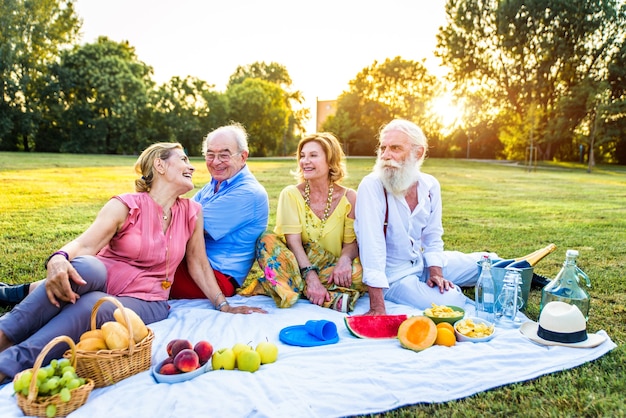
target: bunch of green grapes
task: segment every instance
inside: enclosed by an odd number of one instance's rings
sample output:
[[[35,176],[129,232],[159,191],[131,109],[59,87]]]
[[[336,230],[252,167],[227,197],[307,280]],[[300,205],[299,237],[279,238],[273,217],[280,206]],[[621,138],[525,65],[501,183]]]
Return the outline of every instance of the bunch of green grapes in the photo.
[[[66,358],[54,359],[45,367],[39,368],[35,377],[37,380],[36,385],[38,389],[38,397],[46,397],[58,394],[62,402],[69,402],[71,398],[71,390],[80,387],[86,383],[85,379],[78,376],[70,360]],[[25,396],[28,396],[30,383],[33,377],[33,370],[26,370],[14,381],[13,385],[15,393],[20,393]],[[47,416],[52,417],[56,414],[56,406],[52,404],[47,407]]]

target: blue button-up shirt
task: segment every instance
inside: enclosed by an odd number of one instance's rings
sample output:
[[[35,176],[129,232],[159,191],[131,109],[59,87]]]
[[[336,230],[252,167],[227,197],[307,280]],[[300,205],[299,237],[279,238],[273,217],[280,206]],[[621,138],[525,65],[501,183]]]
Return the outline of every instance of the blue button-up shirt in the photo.
[[[196,193],[192,199],[201,204],[203,213],[205,243],[207,256],[213,268],[221,273],[232,276],[241,286],[255,260],[255,247],[257,239],[267,228],[269,212],[269,199],[266,191],[245,165],[235,176],[221,182],[218,192],[214,192],[217,181],[213,180]]]

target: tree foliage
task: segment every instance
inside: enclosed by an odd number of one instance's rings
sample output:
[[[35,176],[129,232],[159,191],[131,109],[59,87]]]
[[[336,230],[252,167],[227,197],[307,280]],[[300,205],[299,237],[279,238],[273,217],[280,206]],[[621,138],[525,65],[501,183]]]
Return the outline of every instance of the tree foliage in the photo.
[[[497,114],[503,128],[502,136],[508,157],[522,157],[529,142],[540,146],[546,159],[557,155],[564,158],[573,158],[572,143],[581,125],[588,124],[589,116],[593,111],[594,97],[602,96],[606,85],[609,64],[624,41],[626,22],[623,3],[616,0],[547,1],[543,0],[448,0],[446,4],[447,24],[439,33],[437,53],[452,70],[449,77],[459,95],[474,94],[478,91],[490,99],[482,110],[482,114]],[[580,106],[571,106],[575,100]]]
[[[302,106],[304,98],[301,92],[297,90],[292,90],[292,80],[285,66],[274,62],[269,63],[261,62],[256,62],[245,66],[239,66],[230,78],[227,88],[228,91],[233,87],[242,83],[248,79],[256,79],[263,80],[276,85],[282,89],[284,104],[288,113],[288,126],[285,132],[281,133],[276,142],[280,144],[275,151],[278,155],[286,155],[295,149],[299,134],[305,131],[305,123],[310,117],[310,112]]]
[[[181,78],[174,77],[168,82],[158,87],[152,94],[151,100],[153,111],[153,120],[152,127],[155,131],[154,139],[160,141],[173,141],[180,142],[190,155],[200,155],[202,139],[209,131],[227,122],[227,104],[225,96],[212,90],[213,86],[208,85],[205,81],[192,77]]]
[[[43,87],[42,82],[47,72],[47,66],[56,60],[60,51],[75,41],[81,25],[74,9],[74,2],[70,0],[39,0],[35,1],[17,0],[0,0],[0,150],[31,150],[33,136],[42,116],[39,94]]]
[[[148,91],[154,86],[151,80],[152,68],[137,59],[135,51],[127,42],[118,43],[101,36],[96,43],[79,46],[62,53],[60,64],[51,67],[51,83],[58,83],[57,108],[63,108],[61,113],[55,116],[58,127],[57,133],[62,140],[59,151],[66,152],[136,154],[152,142],[148,130],[150,120]],[[39,138],[38,142],[50,141],[47,135]]]
[[[442,92],[440,83],[434,75],[430,74],[422,62],[410,61],[397,57],[380,63],[376,61],[370,66],[362,70],[349,84],[349,89],[338,98],[336,115],[332,117],[324,124],[323,129],[331,131],[338,135],[350,154],[372,155],[376,146],[378,129],[393,118],[403,118],[411,120],[419,124],[429,138],[438,138],[441,126],[440,121],[433,111],[433,101]]]
[[[257,78],[247,78],[241,83],[231,86],[226,93],[229,105],[229,114],[232,119],[243,124],[248,131],[250,152],[251,156],[263,156],[274,155],[278,150],[287,133],[290,109],[286,105],[284,98],[284,91],[276,84]]]

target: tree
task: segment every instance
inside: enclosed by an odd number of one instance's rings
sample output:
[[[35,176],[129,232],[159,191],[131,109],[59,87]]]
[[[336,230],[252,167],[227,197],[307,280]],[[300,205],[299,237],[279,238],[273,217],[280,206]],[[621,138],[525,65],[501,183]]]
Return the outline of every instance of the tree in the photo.
[[[405,118],[417,123],[429,138],[440,138],[441,120],[433,111],[433,101],[441,92],[441,85],[435,76],[430,74],[422,62],[410,61],[397,57],[393,59],[387,59],[382,63],[375,61],[371,66],[364,69],[349,84],[349,90],[338,97],[336,116],[328,119],[322,128],[333,132],[350,147],[350,154],[372,155],[376,147],[377,134],[380,127],[395,118]]]
[[[284,99],[284,91],[277,85],[267,81],[256,78],[248,78],[241,83],[230,86],[226,92],[229,105],[229,115],[231,119],[242,123],[246,128],[249,134],[250,155],[255,156],[265,156],[275,154],[281,146],[281,141],[287,133],[290,111]]]
[[[29,151],[42,113],[40,108],[39,93],[43,87],[42,80],[46,73],[49,64],[58,58],[59,51],[73,43],[77,37],[81,25],[74,9],[74,2],[70,0],[39,0],[35,1],[15,0],[0,0],[0,77],[0,149]]]
[[[154,140],[159,141],[175,141],[180,142],[190,155],[200,155],[201,151],[202,138],[211,130],[226,123],[227,119],[226,99],[223,94],[210,91],[214,86],[208,85],[206,82],[193,77],[182,79],[174,76],[169,82],[164,84],[152,93],[153,122],[152,126],[155,131]]]
[[[582,82],[600,88],[602,80],[606,79],[608,63],[623,40],[626,21],[622,2],[615,0],[546,1],[542,0],[448,0],[446,7],[448,22],[438,35],[437,53],[451,70],[449,78],[460,95],[483,90],[491,99],[482,113],[497,114],[504,126],[508,156],[522,155],[531,138],[542,147],[546,158],[559,154],[572,159],[571,146],[575,131],[589,113],[569,113],[559,104],[562,97],[586,91],[593,98],[599,92],[586,88],[575,91]],[[568,117],[568,124],[559,119]]]
[[[150,113],[148,92],[154,85],[151,79],[152,68],[138,60],[134,49],[126,42],[117,43],[101,36],[96,43],[79,46],[62,53],[60,64],[51,67],[51,80],[58,85],[57,92],[52,105],[62,109],[59,115],[51,115],[58,120],[51,120],[50,123],[58,123],[57,133],[62,140],[60,147],[57,151],[79,153],[101,153],[134,154],[141,151],[152,142],[148,128],[150,124]],[[45,143],[50,138],[39,136],[38,144]]]
[[[305,131],[305,123],[310,117],[310,111],[302,107],[304,100],[302,93],[297,90],[292,92],[292,80],[285,66],[273,62],[268,64],[264,62],[256,62],[246,66],[239,66],[229,80],[227,89],[242,83],[248,79],[258,79],[266,81],[279,86],[282,90],[286,108],[288,109],[288,128],[277,142],[280,146],[276,148],[275,152],[280,155],[286,155],[295,148],[299,134]]]

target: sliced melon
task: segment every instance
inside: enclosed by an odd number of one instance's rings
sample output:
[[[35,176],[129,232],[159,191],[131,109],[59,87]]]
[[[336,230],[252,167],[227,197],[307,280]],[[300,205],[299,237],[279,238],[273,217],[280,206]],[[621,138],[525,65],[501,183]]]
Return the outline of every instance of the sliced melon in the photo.
[[[431,319],[425,316],[414,316],[409,318],[400,325],[397,335],[402,347],[416,351],[421,351],[432,346],[435,342],[437,337],[437,326]]]
[[[399,325],[407,319],[407,315],[402,314],[400,315],[389,315],[367,316],[363,315],[357,316],[348,316],[344,317],[344,321],[351,334],[359,338],[372,338],[376,339],[393,338],[397,338]]]

